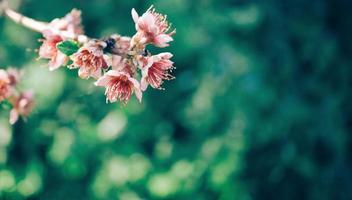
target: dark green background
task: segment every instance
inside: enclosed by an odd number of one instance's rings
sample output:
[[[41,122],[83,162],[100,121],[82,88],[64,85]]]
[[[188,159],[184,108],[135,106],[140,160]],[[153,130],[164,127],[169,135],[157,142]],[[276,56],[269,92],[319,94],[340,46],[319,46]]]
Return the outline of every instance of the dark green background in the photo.
[[[30,17],[47,21],[64,15],[74,7],[82,10],[86,34],[98,38],[117,32],[123,35],[132,35],[135,31],[130,11],[134,6],[140,14],[153,3],[159,12],[168,14],[169,19],[177,29],[175,40],[169,48],[161,49],[149,48],[150,52],[171,51],[174,55],[176,80],[164,83],[165,91],[148,89],[144,94],[142,105],[133,97],[127,106],[105,103],[104,90],[93,86],[93,80],[84,81],[78,78],[77,71],[61,68],[54,72],[49,72],[44,61],[36,61],[39,35],[2,18],[0,22],[0,66],[5,67],[10,65],[22,68],[26,72],[21,88],[32,88],[36,94],[36,109],[26,122],[21,121],[11,128],[8,124],[8,110],[2,109],[0,115],[0,199],[60,199],[111,199],[134,200],[140,199],[243,200],[272,199],[285,200],[352,200],[352,111],[351,98],[352,76],[352,1],[334,0],[246,0],[157,0],[153,1],[133,0],[128,1],[106,0],[11,0],[12,7]]]

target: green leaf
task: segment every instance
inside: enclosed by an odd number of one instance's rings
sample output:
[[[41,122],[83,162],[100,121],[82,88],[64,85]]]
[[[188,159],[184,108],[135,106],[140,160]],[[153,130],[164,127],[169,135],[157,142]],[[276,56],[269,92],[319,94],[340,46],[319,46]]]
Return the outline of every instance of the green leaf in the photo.
[[[6,101],[2,101],[0,104],[2,108],[6,110],[10,110],[12,107],[11,103],[9,101],[5,100]]]
[[[71,61],[70,59],[65,66],[66,67],[70,67],[73,63],[72,59]]]
[[[77,42],[69,40],[65,41],[63,41],[57,44],[57,46],[58,50],[65,54],[65,55],[69,56],[77,52],[79,48],[79,46]]]

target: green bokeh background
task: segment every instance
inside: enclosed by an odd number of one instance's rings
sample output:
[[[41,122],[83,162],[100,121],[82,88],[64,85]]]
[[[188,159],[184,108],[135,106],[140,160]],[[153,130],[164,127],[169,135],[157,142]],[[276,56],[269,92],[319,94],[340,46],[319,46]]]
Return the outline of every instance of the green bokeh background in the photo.
[[[168,14],[169,19],[177,29],[175,40],[170,47],[163,50],[174,54],[176,80],[164,83],[165,91],[147,89],[140,105],[134,97],[126,107],[118,103],[106,105],[103,88],[93,87],[93,80],[84,81],[77,77],[77,71],[62,68],[54,72],[49,72],[44,61],[36,61],[39,35],[4,18],[0,18],[0,67],[15,66],[26,71],[21,87],[34,90],[36,97],[36,108],[26,122],[21,121],[11,128],[8,124],[8,110],[0,110],[0,199],[24,199],[63,200],[110,199],[133,200],[143,199],[212,200],[274,200],[348,200],[352,199],[352,107],[351,103],[352,75],[352,1],[345,0],[246,0],[156,0],[152,1],[134,0],[125,1],[111,0],[9,0],[12,7],[28,16],[46,21],[63,16],[74,7],[82,10],[86,34],[98,38],[114,33],[131,36],[135,31],[130,11],[134,6],[140,14],[153,3],[158,11]],[[151,48],[155,54],[161,50]]]

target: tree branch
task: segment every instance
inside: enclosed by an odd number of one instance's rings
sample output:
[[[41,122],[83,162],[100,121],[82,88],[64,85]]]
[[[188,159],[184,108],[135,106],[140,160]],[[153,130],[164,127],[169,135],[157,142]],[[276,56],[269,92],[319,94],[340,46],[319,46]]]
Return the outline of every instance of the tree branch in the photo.
[[[7,1],[2,1],[0,6],[0,10],[4,13],[4,15],[16,23],[30,29],[40,33],[42,33],[44,30],[49,29],[56,34],[69,39],[74,39],[81,43],[85,43],[90,39],[85,35],[76,35],[71,33],[67,31],[63,31],[55,29],[53,29],[49,27],[49,23],[35,20],[31,18],[25,16],[9,8],[8,5]]]
[[[23,26],[38,32],[42,32],[46,29],[48,28],[48,23],[42,22],[29,18],[18,13],[9,8],[6,8],[4,11],[5,16],[6,16],[13,21]]]

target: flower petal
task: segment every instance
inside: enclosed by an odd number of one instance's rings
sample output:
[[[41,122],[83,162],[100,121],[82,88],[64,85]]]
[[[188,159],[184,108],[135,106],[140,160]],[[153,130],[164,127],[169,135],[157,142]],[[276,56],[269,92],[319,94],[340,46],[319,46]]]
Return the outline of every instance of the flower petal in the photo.
[[[120,71],[114,70],[110,70],[103,76],[110,76],[117,77],[123,75],[129,77],[131,76],[128,74],[128,73]]]
[[[166,47],[170,45],[168,43],[174,40],[173,39],[173,38],[167,34],[161,34],[155,37],[153,42],[155,46],[159,47],[163,48],[161,47]]]
[[[132,82],[134,87],[134,91],[136,96],[140,103],[142,100],[142,93],[141,88],[139,82],[135,79],[130,77],[129,80],[130,81]]]
[[[173,56],[174,55],[168,52],[163,52],[165,53],[161,53],[157,55],[163,59],[171,59]]]
[[[19,117],[19,114],[17,110],[13,109],[10,111],[10,114],[9,123],[12,125],[16,123]]]
[[[112,63],[111,65],[113,70],[121,70],[122,66],[123,68],[122,57],[118,55],[113,55],[112,58]]]
[[[149,84],[148,83],[146,79],[146,77],[143,77],[141,80],[141,90],[144,91],[146,90]]]
[[[57,69],[62,66],[66,65],[66,64],[68,61],[69,60],[67,56],[64,54],[58,51],[56,56],[52,58],[52,59],[49,63],[49,70],[52,71]]]
[[[89,76],[93,77],[95,79],[99,79],[102,75],[102,71],[99,69],[98,69]]]
[[[103,76],[99,78],[94,84],[96,86],[103,86],[108,85],[106,84],[110,81],[111,77],[107,76]]]
[[[138,14],[134,8],[133,8],[131,12],[132,17],[135,23],[137,23],[139,18]]]
[[[139,102],[142,102],[142,93],[141,88],[135,88],[134,91],[137,98]]]
[[[90,74],[83,68],[79,68],[78,73],[79,77],[83,79],[88,79]]]

